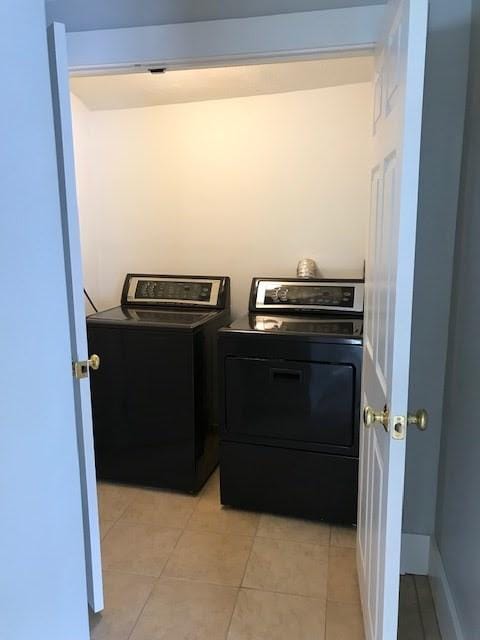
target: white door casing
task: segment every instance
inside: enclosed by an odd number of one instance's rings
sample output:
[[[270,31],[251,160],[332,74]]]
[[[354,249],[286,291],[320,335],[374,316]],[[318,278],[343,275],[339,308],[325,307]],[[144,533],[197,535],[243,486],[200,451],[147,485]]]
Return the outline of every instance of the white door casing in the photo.
[[[380,413],[386,405],[389,412],[388,431],[379,423],[367,428],[361,425],[357,562],[366,636],[368,640],[395,640],[397,635],[402,513],[405,464],[405,427],[398,434],[395,429],[396,415],[405,418],[407,414],[413,284],[426,38],[427,34],[428,0],[394,0],[387,8],[385,28],[376,51],[375,80],[373,115],[373,150],[371,180],[371,208],[367,255],[363,381],[362,399],[364,408],[367,404]]]
[[[80,238],[76,188],[67,52],[65,26],[54,22],[48,29],[48,38],[58,170],[65,262],[66,284],[69,308],[72,361],[87,361],[88,351],[86,330]],[[89,377],[78,380],[72,376],[74,391],[82,504],[88,601],[92,611],[97,612],[103,609],[103,592],[95,465]]]

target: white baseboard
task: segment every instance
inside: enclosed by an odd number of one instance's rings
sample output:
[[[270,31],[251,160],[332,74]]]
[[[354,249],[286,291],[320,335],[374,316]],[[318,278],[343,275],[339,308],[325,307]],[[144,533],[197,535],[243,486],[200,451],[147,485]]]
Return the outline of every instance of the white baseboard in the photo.
[[[429,575],[431,537],[429,535],[402,533],[401,563],[401,574]]]
[[[430,582],[438,621],[442,637],[446,640],[465,640],[464,636],[461,629],[458,616],[445,571],[440,553],[434,539],[432,539],[430,546]]]

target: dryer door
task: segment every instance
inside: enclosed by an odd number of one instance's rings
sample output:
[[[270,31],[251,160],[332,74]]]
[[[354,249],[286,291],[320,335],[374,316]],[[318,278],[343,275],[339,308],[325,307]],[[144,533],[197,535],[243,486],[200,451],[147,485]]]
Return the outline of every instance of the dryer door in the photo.
[[[355,404],[355,366],[347,363],[308,362],[239,357],[228,357],[226,361],[226,429],[230,437],[236,436],[262,438],[276,440],[337,446],[351,448],[354,443],[354,428],[356,423]]]

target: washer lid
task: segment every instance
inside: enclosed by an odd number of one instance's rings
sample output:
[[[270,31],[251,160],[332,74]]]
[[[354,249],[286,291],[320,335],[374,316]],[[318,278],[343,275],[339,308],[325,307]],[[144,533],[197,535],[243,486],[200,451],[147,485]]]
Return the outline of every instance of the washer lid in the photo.
[[[161,326],[177,328],[194,328],[202,324],[215,315],[215,312],[182,311],[170,310],[163,310],[139,307],[133,308],[119,306],[108,310],[91,315],[87,319],[89,324],[127,324],[133,326]]]

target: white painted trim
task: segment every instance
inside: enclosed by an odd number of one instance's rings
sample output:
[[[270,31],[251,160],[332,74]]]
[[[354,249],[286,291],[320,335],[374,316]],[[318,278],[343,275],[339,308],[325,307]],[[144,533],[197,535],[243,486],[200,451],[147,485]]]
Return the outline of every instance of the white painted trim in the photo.
[[[273,15],[259,17],[103,30],[72,32],[67,35],[69,63],[71,73],[114,72],[119,70],[134,72],[153,66],[166,66],[178,68],[209,66],[282,58],[289,59],[342,51],[359,51],[371,50],[377,42],[385,9],[383,5]]]
[[[56,140],[58,175],[63,233],[67,297],[68,297],[72,361],[85,361],[88,357],[88,350],[85,315],[79,221],[77,201],[72,125],[65,26],[55,22],[48,27],[51,87]],[[72,385],[74,393],[79,463],[79,476],[82,504],[86,578],[88,601],[93,612],[100,612],[104,607],[100,538],[91,400],[89,379],[75,380],[72,376]]]
[[[432,539],[430,547],[430,582],[438,621],[442,637],[446,640],[466,640],[461,628],[460,622],[448,581],[441,556],[435,540]]]
[[[429,535],[402,533],[401,560],[401,566],[400,570],[401,574],[428,575],[429,573],[431,539]]]

